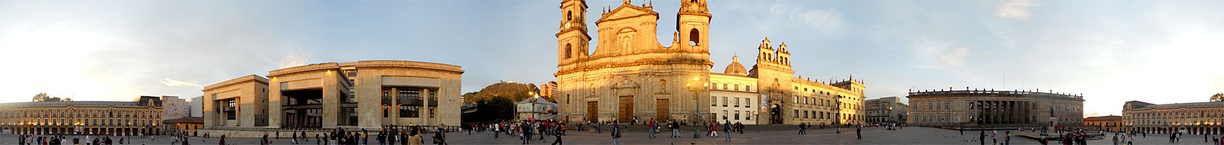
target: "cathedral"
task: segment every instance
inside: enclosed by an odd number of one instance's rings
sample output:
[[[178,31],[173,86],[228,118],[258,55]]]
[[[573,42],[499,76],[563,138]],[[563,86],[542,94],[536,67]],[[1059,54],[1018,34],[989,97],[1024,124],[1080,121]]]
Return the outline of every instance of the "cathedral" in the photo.
[[[562,0],[560,8],[563,16],[558,33],[558,70],[554,75],[557,80],[558,119],[568,122],[627,122],[635,120],[643,121],[654,119],[660,121],[673,120],[686,122],[705,121],[728,121],[749,124],[862,124],[864,119],[863,102],[864,83],[854,79],[824,82],[796,77],[791,67],[790,53],[784,43],[774,47],[766,37],[760,44],[754,66],[747,70],[740,62],[737,55],[722,72],[714,72],[709,50],[709,28],[711,17],[705,0],[681,0],[672,41],[666,47],[656,39],[658,14],[650,4],[633,5],[627,0],[617,8],[601,10],[601,18],[595,21],[598,41],[593,52],[588,50],[591,37],[588,32],[585,16],[587,7],[585,0]]]

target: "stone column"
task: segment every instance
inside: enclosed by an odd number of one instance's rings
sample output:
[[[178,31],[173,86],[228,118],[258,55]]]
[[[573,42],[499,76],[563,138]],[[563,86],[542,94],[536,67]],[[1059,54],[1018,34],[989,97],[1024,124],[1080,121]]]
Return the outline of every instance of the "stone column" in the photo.
[[[342,100],[340,100],[341,91],[349,91],[339,89],[339,80],[337,74],[343,73],[337,69],[334,70],[327,70],[324,76],[320,78],[322,89],[322,95],[321,93],[323,103],[322,112],[322,128],[335,129],[338,125],[338,117]]]

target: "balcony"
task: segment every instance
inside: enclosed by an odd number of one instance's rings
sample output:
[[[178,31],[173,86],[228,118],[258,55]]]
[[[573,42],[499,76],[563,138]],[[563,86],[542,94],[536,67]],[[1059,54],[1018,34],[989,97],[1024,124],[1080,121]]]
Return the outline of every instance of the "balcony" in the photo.
[[[424,105],[422,100],[418,99],[399,99],[401,100],[397,100],[397,102],[398,104],[409,105],[417,106]]]

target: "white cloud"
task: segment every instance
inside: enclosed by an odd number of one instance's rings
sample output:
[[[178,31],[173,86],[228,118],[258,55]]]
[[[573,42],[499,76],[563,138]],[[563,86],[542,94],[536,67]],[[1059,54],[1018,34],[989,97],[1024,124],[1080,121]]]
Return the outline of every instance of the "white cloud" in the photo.
[[[311,55],[300,48],[298,48],[284,58],[281,59],[279,64],[279,68],[285,68],[305,65],[309,62],[310,56]]]
[[[1039,4],[1036,0],[1010,0],[999,7],[996,13],[997,16],[1002,17],[1009,18],[1026,19],[1032,16],[1032,12],[1031,12],[1030,8]]]
[[[966,57],[973,51],[969,48],[950,41],[936,40],[934,38],[926,37],[920,37],[918,38],[914,38],[911,41],[909,46],[916,56],[921,60],[919,66],[926,68],[957,67],[964,66]]]
[[[963,66],[965,57],[970,53],[970,49],[963,47],[956,47],[954,48],[948,49],[945,51],[936,55],[935,57],[937,61],[944,65],[953,66]]]
[[[164,78],[157,81],[167,86],[178,87],[201,87],[201,85],[197,84],[199,83],[194,81],[190,82],[176,80],[168,78]]]
[[[768,10],[771,16],[780,16],[774,18],[779,21],[763,21],[763,26],[777,26],[781,24],[792,23],[788,21],[796,21],[800,24],[800,27],[806,27],[811,28],[823,33],[832,33],[841,31],[846,26],[845,21],[840,13],[829,9],[825,9],[809,10],[801,7],[783,4],[779,3],[780,4],[774,4],[768,7]]]

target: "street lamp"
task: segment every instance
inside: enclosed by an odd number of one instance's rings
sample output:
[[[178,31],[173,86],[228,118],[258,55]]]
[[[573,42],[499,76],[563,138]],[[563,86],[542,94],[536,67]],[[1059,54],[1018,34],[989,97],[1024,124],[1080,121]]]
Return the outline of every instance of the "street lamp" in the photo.
[[[532,119],[536,119],[537,118],[536,116],[537,110],[536,106],[535,106],[539,98],[539,95],[533,92],[531,93],[533,96],[532,101],[530,102],[532,106],[531,110],[532,118]]]
[[[700,92],[708,88],[709,83],[702,82],[700,77],[694,77],[691,81],[686,84],[686,86],[689,90],[694,92],[694,104],[695,108],[694,113],[695,119],[694,126],[696,126],[694,133],[694,138],[700,138],[701,135],[699,133],[701,128],[705,128],[703,125],[698,125],[703,122],[701,122],[700,109],[701,105],[698,105],[701,100],[699,96]],[[700,83],[702,85],[696,85]]]

